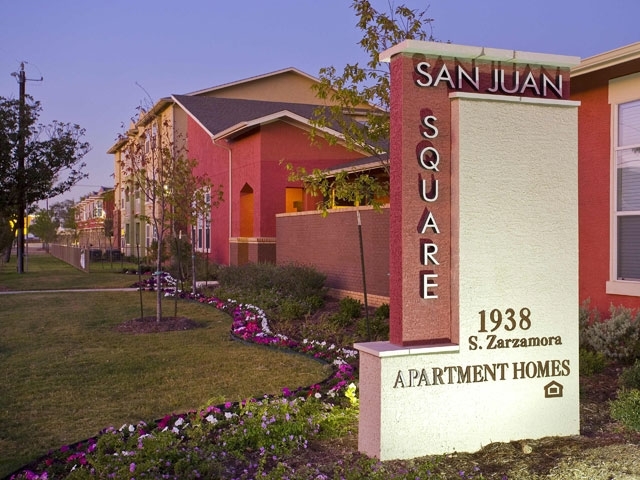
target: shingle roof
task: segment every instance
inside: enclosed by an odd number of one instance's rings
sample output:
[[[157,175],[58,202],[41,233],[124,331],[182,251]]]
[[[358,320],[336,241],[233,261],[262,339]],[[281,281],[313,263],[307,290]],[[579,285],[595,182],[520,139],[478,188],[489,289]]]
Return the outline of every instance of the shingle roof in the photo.
[[[388,153],[383,153],[378,156],[371,156],[358,159],[352,161],[337,165],[331,168],[329,172],[334,172],[346,170],[349,171],[358,171],[375,170],[384,166],[385,162],[389,161]]]
[[[281,102],[276,102],[223,98],[191,96],[187,95],[174,95],[173,98],[181,105],[213,136],[233,126],[244,122],[248,122],[272,115],[280,112],[287,111],[306,119],[312,118],[316,105]]]

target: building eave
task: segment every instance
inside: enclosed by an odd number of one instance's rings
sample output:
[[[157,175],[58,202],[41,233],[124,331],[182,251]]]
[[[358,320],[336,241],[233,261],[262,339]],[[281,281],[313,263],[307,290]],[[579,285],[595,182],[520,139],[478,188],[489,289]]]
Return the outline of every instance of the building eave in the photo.
[[[174,103],[173,97],[166,97],[161,99],[147,112],[141,115],[136,123],[136,126],[145,126],[158,116],[168,107]]]
[[[571,69],[571,76],[574,77],[587,74],[608,68],[613,67],[632,61],[640,59],[640,42],[635,43],[602,53],[583,59],[579,64]]]
[[[107,151],[108,154],[115,154],[119,151],[120,151],[122,147],[128,143],[129,139],[130,138],[126,135],[121,135],[118,139]]]

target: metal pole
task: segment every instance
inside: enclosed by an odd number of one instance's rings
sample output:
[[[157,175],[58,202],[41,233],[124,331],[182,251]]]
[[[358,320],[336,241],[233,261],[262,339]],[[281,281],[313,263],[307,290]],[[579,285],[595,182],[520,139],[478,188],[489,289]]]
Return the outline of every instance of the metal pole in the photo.
[[[357,216],[360,249],[361,265],[362,273],[363,291],[365,311],[365,317],[366,331],[367,341],[371,341],[370,325],[368,307],[367,290],[366,286],[365,263],[363,245],[362,230],[361,219],[359,210],[356,210]]]
[[[196,251],[195,253],[196,246],[195,229],[191,225],[192,231],[192,242],[191,249],[192,271],[192,294],[195,296],[197,293],[197,288],[196,259]],[[197,226],[197,220],[196,223]]]

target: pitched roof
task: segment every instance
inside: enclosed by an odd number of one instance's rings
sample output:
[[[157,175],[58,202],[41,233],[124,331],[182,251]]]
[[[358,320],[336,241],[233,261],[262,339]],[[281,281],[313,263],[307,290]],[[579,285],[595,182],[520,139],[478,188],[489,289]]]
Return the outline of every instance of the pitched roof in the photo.
[[[196,121],[213,137],[229,136],[264,123],[286,118],[293,121],[309,125],[309,121],[318,106],[306,104],[238,99],[181,95],[174,95],[172,98]],[[337,125],[333,130],[337,136],[341,136]]]
[[[358,172],[382,169],[389,161],[389,157],[388,153],[383,153],[378,156],[371,156],[358,159],[335,166],[329,169],[329,173],[335,173],[343,171],[352,172]]]

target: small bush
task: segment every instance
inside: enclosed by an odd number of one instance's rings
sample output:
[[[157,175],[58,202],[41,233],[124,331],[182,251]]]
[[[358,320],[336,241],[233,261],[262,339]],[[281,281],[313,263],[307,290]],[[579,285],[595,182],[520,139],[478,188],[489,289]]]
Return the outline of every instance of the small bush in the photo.
[[[376,310],[374,316],[375,319],[385,320],[390,318],[390,308],[389,304],[384,304],[380,305]]]
[[[287,265],[283,266],[265,263],[248,263],[243,265],[226,267],[218,269],[218,278],[223,288],[240,289],[250,292],[272,291],[283,297],[305,298],[324,290],[325,276],[310,267],[293,265]]]
[[[606,366],[607,362],[606,358],[604,354],[583,348],[580,348],[579,353],[579,374],[587,376],[602,372]]]
[[[338,307],[339,308],[338,312],[330,317],[329,320],[334,326],[345,328],[354,325],[356,319],[361,318],[363,305],[362,301],[348,297],[340,299]]]
[[[621,306],[614,306],[612,305],[610,309],[611,316],[609,320],[595,322],[591,324],[585,329],[584,334],[585,344],[594,351],[602,353],[609,359],[622,362],[630,362],[634,360],[639,350],[640,340],[640,314],[634,314],[631,309]]]
[[[622,386],[627,388],[634,389],[640,389],[640,360],[636,360],[634,365],[624,370],[620,375],[619,381]]]
[[[367,332],[367,326],[365,318],[360,319],[358,323],[358,335],[362,338],[367,338],[367,333],[370,333],[370,341],[379,340],[388,340],[389,336],[389,327],[388,318],[374,314],[373,318],[369,319],[369,332]]]
[[[303,318],[305,314],[309,312],[309,309],[305,307],[305,305],[297,301],[290,299],[284,299],[280,304],[278,308],[278,316],[280,320],[288,321]]]
[[[601,322],[601,317],[598,310],[590,307],[590,299],[586,299],[580,306],[579,311],[579,342],[580,348],[590,349],[591,348],[588,342],[586,333],[588,328],[593,324]]]
[[[328,342],[336,343],[340,345],[347,345],[351,343],[353,339],[348,336],[343,327],[335,324],[331,321],[331,315],[323,314],[319,322],[303,322],[300,327],[300,333],[301,338],[318,339],[326,340]]]
[[[348,297],[344,297],[339,302],[339,312],[343,315],[352,319],[360,318],[362,314],[362,310],[363,306],[362,301]]]
[[[618,399],[611,402],[611,406],[610,410],[612,418],[616,419],[622,423],[627,427],[635,430],[640,431],[640,390],[636,389],[630,390],[622,390],[619,394]]]
[[[330,316],[329,320],[332,325],[343,328],[351,326],[355,323],[355,318],[341,311],[337,313]]]
[[[220,285],[216,291],[216,295],[223,299],[232,298],[241,303],[248,303],[258,306],[266,312],[268,317],[274,319],[291,320],[299,318],[316,311],[323,305],[326,292],[325,284],[326,277],[322,274],[309,267],[293,265],[280,266],[266,263],[251,263],[239,266],[219,267],[216,272]]]

